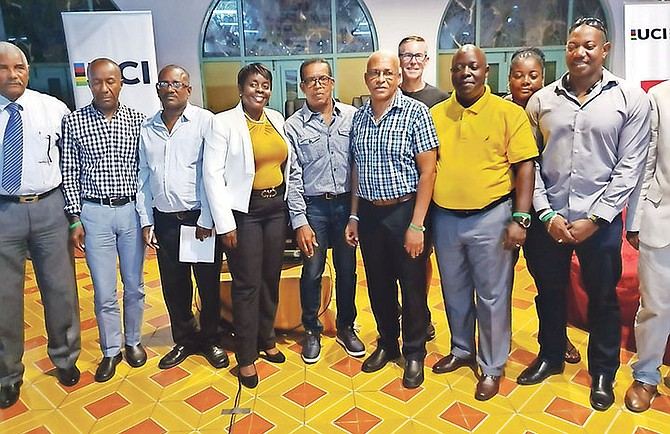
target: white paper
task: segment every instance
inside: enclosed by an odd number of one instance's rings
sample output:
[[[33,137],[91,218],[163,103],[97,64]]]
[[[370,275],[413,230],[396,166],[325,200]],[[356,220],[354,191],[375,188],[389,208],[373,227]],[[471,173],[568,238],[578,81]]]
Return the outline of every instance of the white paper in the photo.
[[[194,263],[214,263],[215,245],[215,236],[211,236],[201,241],[195,237],[196,227],[194,226],[186,226],[182,225],[180,231],[179,258],[179,262]]]

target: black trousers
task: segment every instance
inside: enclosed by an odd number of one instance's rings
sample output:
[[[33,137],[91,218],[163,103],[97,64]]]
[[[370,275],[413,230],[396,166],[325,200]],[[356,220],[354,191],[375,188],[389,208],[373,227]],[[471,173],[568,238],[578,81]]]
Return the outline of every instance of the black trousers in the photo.
[[[275,346],[274,326],[279,294],[279,285],[286,235],[287,217],[286,204],[281,195],[271,198],[251,197],[248,213],[234,212],[237,229],[237,249],[226,251],[230,271],[233,279],[231,292],[233,307],[233,323],[235,334],[236,356],[239,366],[251,365],[258,357],[259,351],[270,349]]]
[[[571,257],[574,250],[579,260],[584,284],[588,299],[588,326],[590,334],[588,346],[588,355],[589,371],[590,375],[604,375],[613,380],[619,365],[621,330],[620,311],[616,291],[616,286],[621,277],[622,269],[621,247],[622,239],[622,219],[620,214],[608,225],[601,228],[584,242],[575,246],[559,244],[550,237],[543,224],[535,217],[529,230],[524,247],[528,268],[536,283],[538,294],[535,299],[539,322],[538,341],[540,345],[539,356],[555,366],[562,364],[566,348],[566,339],[565,328],[567,324],[566,288],[569,281]]]
[[[402,297],[402,333],[403,345],[402,352],[406,359],[423,360],[425,356],[426,330],[428,324],[426,284],[426,262],[430,249],[425,249],[419,257],[412,259],[405,250],[404,244],[405,233],[411,221],[415,200],[389,206],[376,206],[361,198],[359,206],[359,236],[371,306],[377,325],[379,335],[378,346],[384,348],[392,353],[399,353],[400,325],[398,319],[397,301],[399,283]],[[429,246],[429,233],[425,232],[425,246]]]
[[[217,328],[220,316],[220,275],[222,260],[222,244],[217,239],[214,263],[184,263],[179,261],[179,239],[181,226],[195,226],[200,214],[199,210],[182,213],[182,219],[177,218],[175,214],[167,214],[154,209],[154,228],[156,237],[160,247],[157,251],[157,257],[163,294],[169,314],[173,339],[176,344],[196,347],[200,345],[217,343]],[[192,271],[194,275],[201,301],[200,320],[200,331],[198,329],[192,309],[193,295]]]

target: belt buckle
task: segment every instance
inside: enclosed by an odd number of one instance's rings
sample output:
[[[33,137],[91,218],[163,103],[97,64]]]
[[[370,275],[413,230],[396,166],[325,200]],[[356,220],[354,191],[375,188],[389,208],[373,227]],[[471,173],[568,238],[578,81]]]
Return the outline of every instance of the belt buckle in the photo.
[[[34,195],[30,196],[20,196],[18,201],[20,202],[18,203],[28,203],[37,202],[35,201],[39,200],[39,195]]]
[[[176,218],[181,221],[185,220],[186,219],[186,215],[185,212],[181,211],[183,212],[177,212],[176,214]]]
[[[276,196],[277,194],[277,192],[275,188],[273,186],[272,188],[264,189],[261,192],[261,197],[266,198],[272,198]]]
[[[324,194],[324,198],[327,200],[337,199],[337,194],[327,192],[327,193]]]
[[[109,201],[110,206],[115,207],[121,206],[128,202],[124,202],[125,198],[121,197],[116,197],[118,198],[110,198]]]

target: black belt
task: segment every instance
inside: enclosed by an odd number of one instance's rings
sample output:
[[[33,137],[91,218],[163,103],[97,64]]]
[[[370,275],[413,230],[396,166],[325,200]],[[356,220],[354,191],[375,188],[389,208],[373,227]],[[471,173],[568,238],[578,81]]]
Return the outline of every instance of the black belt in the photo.
[[[451,213],[459,217],[467,217],[479,214],[488,211],[505,202],[512,197],[512,193],[508,193],[508,194],[490,203],[484,207],[479,209],[471,210],[457,210],[445,208],[437,205],[439,208]]]
[[[188,220],[199,217],[200,213],[200,209],[175,212],[166,213],[156,209],[153,209],[159,214],[168,217],[176,219],[181,221]]]
[[[0,199],[12,202],[21,203],[30,203],[35,202],[48,196],[59,189],[57,187],[53,189],[43,193],[34,195],[14,196],[4,195],[0,195]]]
[[[251,198],[262,198],[266,199],[273,198],[277,196],[283,197],[286,187],[284,183],[279,186],[265,189],[253,190],[251,192]]]
[[[331,193],[325,193],[320,195],[308,196],[307,197],[311,199],[317,199],[332,200],[344,198],[350,196],[350,192],[346,192],[344,193],[337,194]]]
[[[83,197],[82,200],[89,202],[115,207],[123,206],[135,200],[136,196],[132,195],[130,196],[123,196],[111,198],[95,198]]]

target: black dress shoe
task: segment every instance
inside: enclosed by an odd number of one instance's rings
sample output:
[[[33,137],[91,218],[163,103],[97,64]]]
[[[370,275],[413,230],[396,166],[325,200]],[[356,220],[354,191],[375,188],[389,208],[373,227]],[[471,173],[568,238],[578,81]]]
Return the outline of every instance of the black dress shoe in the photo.
[[[120,352],[116,356],[112,357],[104,357],[98,367],[95,374],[95,382],[105,382],[112,378],[115,375],[116,365],[121,362],[122,356]]]
[[[257,372],[250,376],[245,376],[241,374],[238,366],[238,373],[237,375],[239,380],[241,384],[247,388],[251,389],[256,388],[259,382],[259,378]]]
[[[68,387],[73,386],[77,384],[80,378],[80,371],[74,364],[72,367],[65,369],[57,368],[56,373],[57,378],[59,382],[63,385]]]
[[[598,374],[593,377],[591,386],[590,399],[591,406],[596,410],[601,411],[607,410],[614,402],[614,395],[612,381],[606,376],[602,374]]]
[[[370,373],[375,372],[381,369],[390,361],[392,361],[400,357],[399,352],[390,352],[384,348],[379,347],[363,362],[362,366],[361,371],[366,373]]]
[[[434,364],[432,369],[435,374],[441,374],[455,371],[457,369],[464,366],[467,366],[474,370],[476,369],[476,360],[472,357],[463,359],[453,355],[454,354],[450,354],[444,357]]]
[[[411,359],[406,361],[404,373],[402,382],[404,387],[409,389],[413,389],[419,387],[423,383],[424,379],[424,365],[423,360],[415,360]]]
[[[0,387],[0,409],[6,409],[12,406],[18,401],[20,393],[20,387],[22,384],[22,380],[10,385]]]
[[[281,354],[281,350],[274,354],[272,354],[266,353],[268,352],[264,350],[260,352],[259,356],[264,359],[270,362],[275,363],[284,363],[286,360],[286,358],[282,352]]]
[[[138,367],[142,366],[146,363],[147,359],[147,354],[141,343],[134,346],[125,345],[125,357],[128,364],[132,367]]]
[[[521,385],[532,385],[540,383],[550,376],[562,373],[564,370],[564,362],[557,366],[552,366],[545,360],[538,357],[535,361],[520,374],[517,379],[517,383]]]
[[[208,361],[213,367],[218,369],[227,367],[229,364],[229,360],[226,351],[220,346],[215,344],[211,344],[204,347],[202,354]]]
[[[184,361],[188,357],[196,352],[192,347],[184,345],[175,345],[171,351],[169,352],[159,361],[158,366],[161,369],[168,369],[178,365]]]

